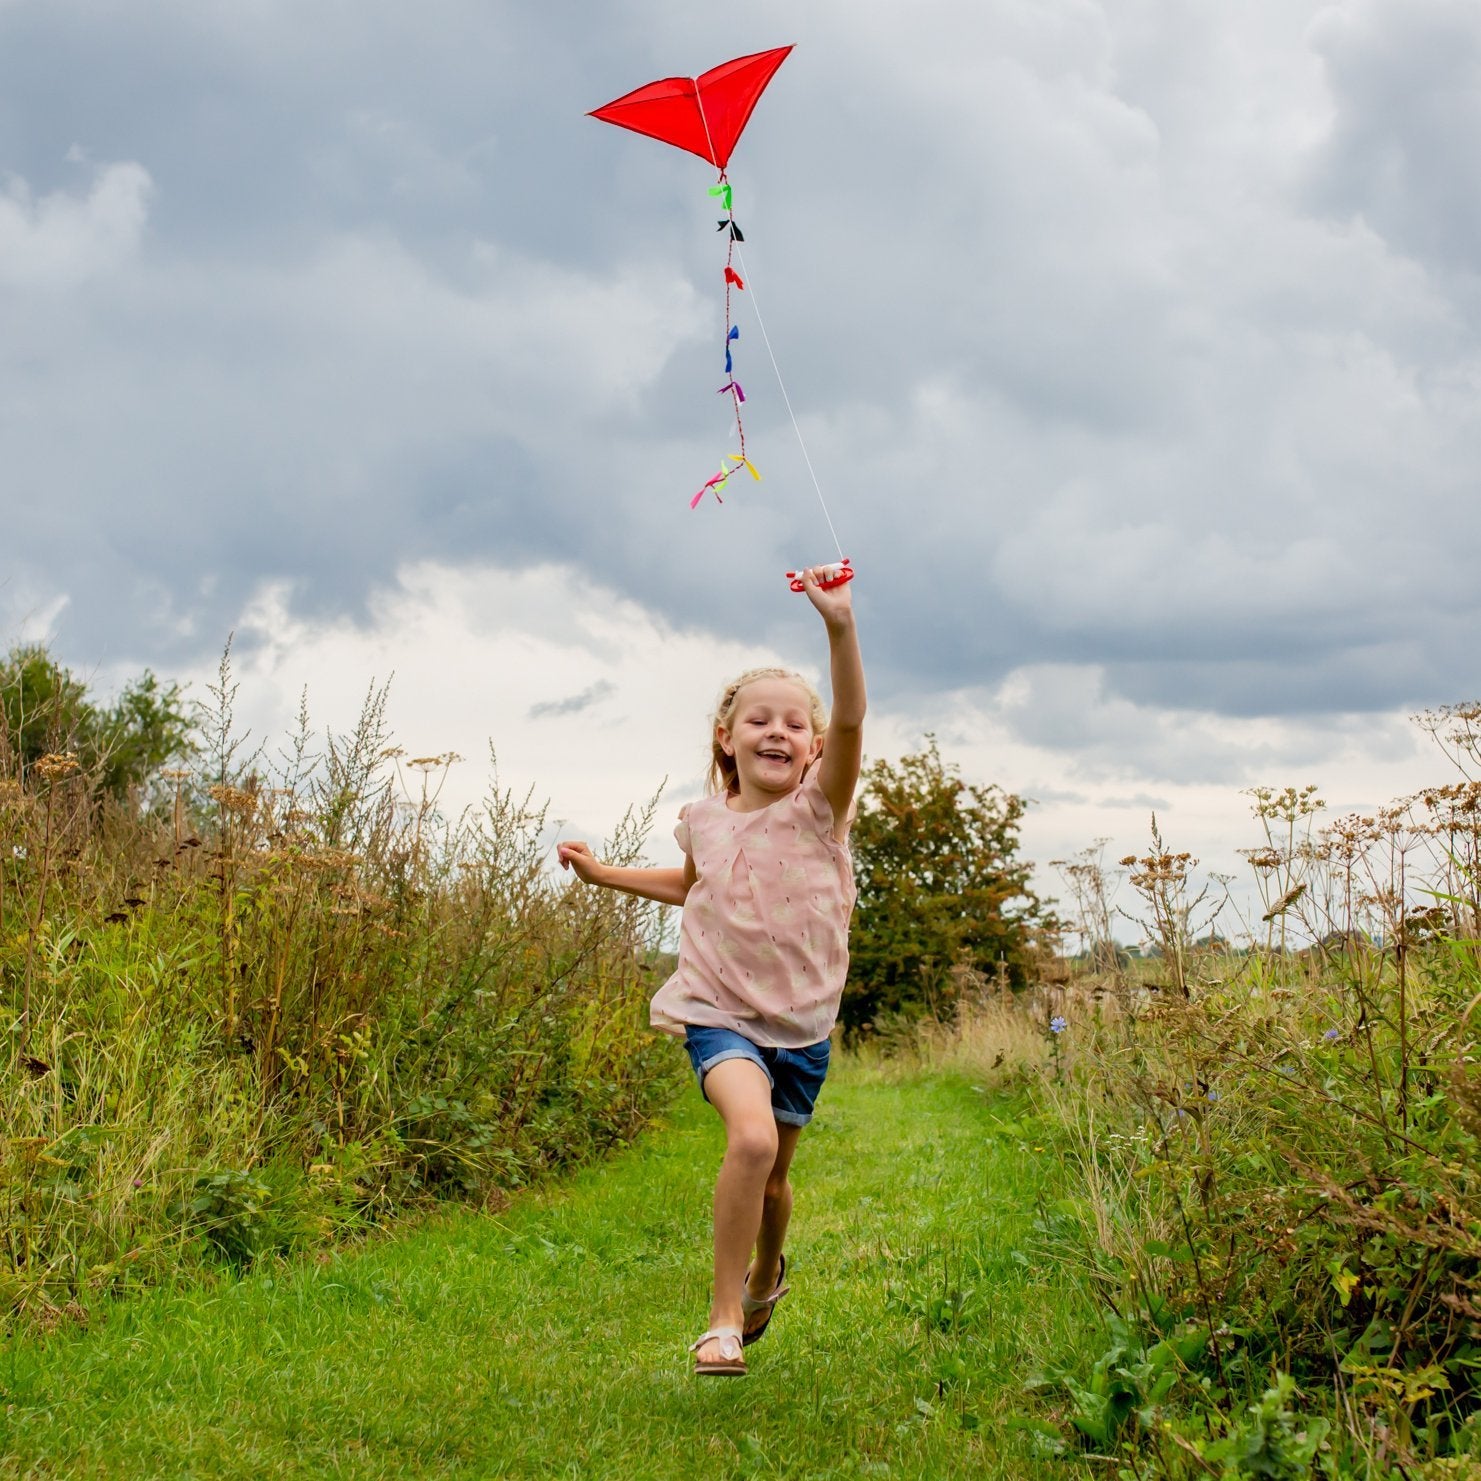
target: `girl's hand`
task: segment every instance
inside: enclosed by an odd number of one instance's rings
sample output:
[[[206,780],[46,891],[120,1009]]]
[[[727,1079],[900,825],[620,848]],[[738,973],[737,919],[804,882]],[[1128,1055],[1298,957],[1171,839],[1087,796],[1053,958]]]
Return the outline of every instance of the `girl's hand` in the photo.
[[[599,875],[603,867],[584,841],[566,841],[557,845],[557,857],[563,869],[573,870],[585,884],[600,884]]]
[[[835,568],[829,564],[805,569],[798,573],[804,584],[804,591],[810,601],[828,623],[845,620],[852,612],[851,581],[826,590],[822,589],[821,583],[832,576]]]

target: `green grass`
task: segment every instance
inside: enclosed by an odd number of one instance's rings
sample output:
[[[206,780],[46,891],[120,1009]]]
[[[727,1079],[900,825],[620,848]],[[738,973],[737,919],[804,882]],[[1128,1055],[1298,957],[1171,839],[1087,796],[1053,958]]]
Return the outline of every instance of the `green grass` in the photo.
[[[1078,1469],[1043,1459],[1023,1381],[1040,1361],[1095,1341],[1085,1293],[1034,1256],[1036,1199],[1057,1196],[1058,1168],[1039,1146],[1026,1102],[953,1077],[890,1078],[847,1061],[833,1075],[793,1166],[797,1201],[788,1259],[792,1288],[743,1380],[694,1380],[685,1347],[703,1328],[708,1299],[708,1203],[722,1145],[718,1121],[693,1093],[640,1146],[557,1187],[524,1196],[499,1217],[456,1212],[362,1249],[99,1312],[90,1330],[0,1347],[0,1475],[651,1477],[1067,1477]]]

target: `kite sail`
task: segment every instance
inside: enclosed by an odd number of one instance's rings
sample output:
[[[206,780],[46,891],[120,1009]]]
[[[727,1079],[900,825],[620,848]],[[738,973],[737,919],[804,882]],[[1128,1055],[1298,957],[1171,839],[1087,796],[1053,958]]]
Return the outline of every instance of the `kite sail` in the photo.
[[[743,468],[757,481],[762,477],[748,456],[741,408],[747,398],[735,372],[735,348],[741,332],[733,317],[734,294],[747,290],[740,245],[745,239],[733,212],[733,189],[727,174],[729,160],[765,88],[792,50],[790,45],[730,60],[696,77],[673,77],[649,83],[593,111],[588,115],[698,155],[718,169],[718,182],[708,190],[724,214],[717,229],[726,234],[727,250],[723,271],[725,316],[724,361],[725,382],[716,392],[729,397],[739,451],[722,456],[718,468],[690,499],[690,507],[695,510],[709,492],[719,503],[731,475]],[[752,293],[752,305],[800,444],[802,438]],[[852,579],[853,572],[839,545],[839,562],[823,585],[826,589]],[[801,449],[831,531],[833,525],[804,444]],[[805,590],[799,571],[786,573],[794,591]]]
[[[638,132],[698,155],[715,166],[723,176],[732,153],[764,89],[793,48],[788,46],[728,61],[695,78],[679,77],[653,82],[591,112],[589,116]]]

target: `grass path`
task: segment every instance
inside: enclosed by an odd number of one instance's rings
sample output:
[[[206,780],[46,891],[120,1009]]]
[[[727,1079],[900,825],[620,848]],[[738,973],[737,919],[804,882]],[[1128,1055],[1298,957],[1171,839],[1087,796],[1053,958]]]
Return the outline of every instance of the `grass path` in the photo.
[[[693,1380],[684,1347],[702,1329],[708,1301],[707,1205],[722,1144],[717,1121],[692,1092],[641,1146],[552,1190],[524,1197],[498,1219],[459,1212],[341,1257],[277,1268],[208,1290],[156,1296],[114,1310],[84,1334],[0,1348],[0,1476],[653,1477],[1073,1477],[1078,1467],[1039,1459],[1023,1380],[1043,1357],[1064,1355],[1087,1341],[1092,1318],[1073,1284],[1062,1290],[1031,1254],[1036,1198],[1055,1176],[1022,1103],[947,1077],[894,1080],[846,1063],[831,1078],[796,1159],[797,1211],[788,1255],[793,1288],[742,1380]]]

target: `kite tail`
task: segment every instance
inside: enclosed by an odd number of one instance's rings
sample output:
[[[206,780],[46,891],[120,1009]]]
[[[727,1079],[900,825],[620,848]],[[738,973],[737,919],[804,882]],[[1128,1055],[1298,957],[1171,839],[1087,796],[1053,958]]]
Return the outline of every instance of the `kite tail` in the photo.
[[[740,234],[734,216],[732,190],[722,169],[719,179],[722,201],[727,217],[721,228],[726,230],[727,253],[724,271],[725,297],[725,346],[727,371],[733,371],[731,348],[733,321],[733,292],[744,287],[744,283],[733,267],[735,246]],[[746,443],[741,406],[745,398],[732,374],[727,387],[731,397],[741,459],[746,460]]]
[[[745,282],[735,266],[736,244],[744,239],[733,210],[733,192],[725,171],[721,168],[717,184],[709,189],[709,194],[718,199],[725,216],[718,224],[718,229],[726,233],[727,253],[723,271],[725,332],[724,345],[724,367],[726,382],[718,390],[718,394],[727,394],[730,399],[738,444],[738,453],[726,454],[722,461],[720,474],[709,479],[691,499],[690,508],[697,508],[705,493],[713,491],[718,501],[727,476],[725,462],[732,462],[737,469],[744,466],[755,480],[761,477],[748,457],[744,424],[741,408],[746,398],[740,383],[736,378],[733,346],[740,338],[739,326],[734,323],[734,294],[745,289]]]

